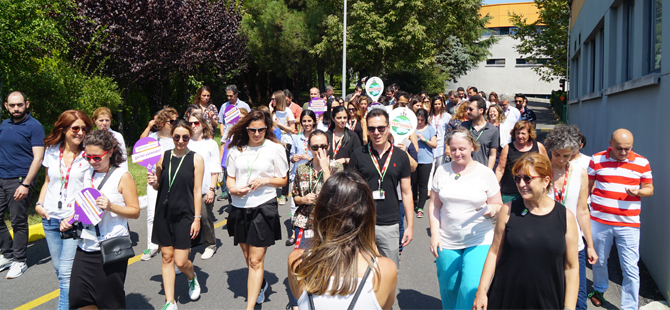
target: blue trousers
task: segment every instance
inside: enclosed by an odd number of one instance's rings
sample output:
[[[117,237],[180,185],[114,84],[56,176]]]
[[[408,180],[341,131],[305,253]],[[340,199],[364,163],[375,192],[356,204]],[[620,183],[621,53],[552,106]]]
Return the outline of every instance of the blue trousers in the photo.
[[[59,295],[58,310],[69,309],[69,298],[70,276],[76,251],[78,244],[78,240],[74,239],[61,239],[60,234],[60,219],[52,219],[49,220],[43,219],[42,222],[49,251],[54,268],[59,281],[60,294]]]
[[[447,249],[443,249],[438,252],[438,256],[436,260],[437,274],[442,302],[443,309],[472,309],[476,293],[490,245],[480,245],[463,249],[451,250]]]

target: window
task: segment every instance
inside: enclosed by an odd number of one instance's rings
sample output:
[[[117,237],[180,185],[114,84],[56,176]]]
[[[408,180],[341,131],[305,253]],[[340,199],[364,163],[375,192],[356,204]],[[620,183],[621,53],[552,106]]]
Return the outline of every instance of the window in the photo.
[[[634,4],[635,4],[634,0],[629,0],[625,5],[626,10],[625,19],[626,17],[625,32],[625,41],[624,50],[626,51],[625,64],[625,81],[631,80],[633,77],[633,67],[634,59],[633,55],[634,47],[633,40],[634,42]]]
[[[482,36],[486,36],[497,35],[498,32],[497,29],[484,29],[482,33]]]
[[[540,58],[533,60],[534,59],[519,58],[517,59],[516,60],[516,65],[542,65],[547,64],[547,63],[549,59],[547,58]]]
[[[489,65],[495,65],[504,66],[505,64],[505,59],[488,59],[486,64]]]
[[[499,34],[502,35],[509,35],[510,33],[510,27],[500,27]]]
[[[662,28],[662,0],[651,0],[651,10],[650,33],[651,37],[650,44],[651,42],[650,51],[650,66],[649,71],[652,72],[657,71],[661,69],[661,56],[662,34],[661,36]]]

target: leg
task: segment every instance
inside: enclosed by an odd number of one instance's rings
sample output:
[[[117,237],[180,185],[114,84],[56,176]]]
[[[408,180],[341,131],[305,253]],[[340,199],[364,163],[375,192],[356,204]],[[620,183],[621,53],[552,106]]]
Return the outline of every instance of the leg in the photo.
[[[640,282],[639,269],[638,265],[639,259],[639,251],[640,229],[637,227],[614,227],[615,242],[617,247],[620,262],[623,274],[621,306],[622,310],[638,309],[638,305]]]
[[[393,260],[397,267],[399,268],[399,243],[398,241],[400,237],[399,234],[399,224],[394,224],[396,225],[382,226],[376,225],[375,228],[376,236],[375,236],[378,249],[381,255],[390,259]]]
[[[8,198],[8,205],[14,236],[12,244],[13,256],[13,261],[25,262],[28,243],[28,216],[27,212],[29,205],[32,191],[35,181],[31,185],[27,197],[19,201],[13,200],[14,191],[20,186],[17,179],[15,182],[9,182],[9,184],[5,184],[3,187]]]
[[[463,250],[452,250],[442,249],[439,253],[436,262],[438,280],[443,309],[455,309],[458,296],[458,289],[460,285],[462,258]]]
[[[247,298],[247,309],[254,309],[258,297],[264,281],[264,259],[267,251],[267,247],[255,247],[248,244],[248,253],[247,264],[249,268],[247,287],[248,291]]]
[[[176,267],[185,274],[186,274],[189,280],[192,280],[195,276],[193,263],[188,258],[190,250],[186,249],[174,249],[173,259]]]
[[[209,246],[216,245],[215,232],[213,219],[214,217],[213,208],[214,204],[213,202],[209,204],[205,203],[206,195],[203,195],[202,198],[201,217],[202,215],[201,221],[202,225],[201,232],[204,238],[204,244],[206,247]]]
[[[428,181],[432,171],[429,169],[433,167],[429,164],[422,164],[417,168],[418,174],[418,187],[419,193],[418,203],[416,209],[423,210],[427,200],[427,196],[429,184]]]
[[[607,290],[609,283],[607,263],[613,240],[613,235],[612,226],[604,224],[591,220],[591,226],[594,248],[598,256],[598,261],[592,266],[593,274],[593,289],[603,294]]]
[[[464,249],[463,251],[461,269],[462,267],[460,283],[458,289],[458,296],[454,309],[468,309],[472,308],[485,261],[489,251],[490,245],[481,245]]]
[[[418,176],[419,168],[417,167],[415,171],[411,173],[411,185],[413,197],[415,208],[415,213],[417,208],[418,202],[417,200],[419,196],[418,193],[419,193],[418,184]]]
[[[174,269],[174,248],[170,246],[170,247],[163,246],[161,248],[162,262],[161,269],[163,281],[163,285],[165,294],[166,301],[170,302],[175,300],[174,296],[175,286],[175,277],[176,277]]]
[[[70,278],[75,255],[78,245],[78,240],[74,239],[66,239],[62,241],[62,245],[58,270],[58,275],[60,292],[59,301],[59,309],[69,309],[69,298]]]
[[[586,301],[587,297],[586,284],[586,249],[582,249],[584,250],[579,251],[579,275],[580,279],[579,284],[578,298],[577,300],[576,309],[581,310],[587,310],[587,305]]]
[[[147,186],[147,245],[147,249],[154,250],[158,250],[158,245],[151,242],[153,228],[153,224],[155,215],[156,202],[157,198],[157,191],[152,188],[151,186]]]
[[[6,225],[4,221],[0,221],[0,252],[5,258],[12,259],[12,253],[11,249],[12,245],[12,238]],[[10,197],[12,197],[9,192],[5,188],[8,181],[0,178],[0,214],[5,215],[9,202]]]

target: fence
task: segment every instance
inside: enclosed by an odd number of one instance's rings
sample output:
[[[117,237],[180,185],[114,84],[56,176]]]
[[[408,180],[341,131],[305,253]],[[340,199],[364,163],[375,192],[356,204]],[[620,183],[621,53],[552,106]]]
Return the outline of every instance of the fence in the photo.
[[[567,93],[562,91],[552,91],[551,97],[550,99],[551,105],[554,111],[557,115],[562,123],[567,124]]]

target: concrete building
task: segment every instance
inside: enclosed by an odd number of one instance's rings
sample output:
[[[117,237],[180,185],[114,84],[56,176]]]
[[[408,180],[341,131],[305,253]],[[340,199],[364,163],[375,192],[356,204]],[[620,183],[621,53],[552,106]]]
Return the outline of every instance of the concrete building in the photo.
[[[509,22],[509,14],[513,12],[524,15],[529,23],[537,20],[538,12],[534,2],[522,2],[520,3],[496,4],[482,6],[480,15],[484,16],[488,14],[492,17],[487,25],[488,35],[499,36],[500,40],[488,50],[493,54],[465,75],[459,78],[457,83],[450,83],[446,88],[452,90],[458,87],[474,86],[487,93],[494,91],[498,93],[523,93],[529,95],[536,95],[545,96],[550,94],[552,90],[559,90],[559,81],[548,83],[540,80],[540,76],[531,69],[542,64],[530,64],[523,56],[516,52],[515,47],[519,42],[508,35],[515,30],[514,25]]]
[[[634,150],[649,159],[654,177],[655,195],[642,200],[640,255],[666,300],[670,300],[670,218],[670,189],[670,162],[667,157],[670,152],[670,140],[666,136],[670,131],[669,113],[665,105],[670,97],[670,20],[670,3],[662,0],[601,0],[595,1],[571,0],[571,10],[569,65],[568,122],[579,126],[587,138],[588,143],[583,152],[589,154],[607,149],[611,133],[617,128],[627,128],[635,135]]]

